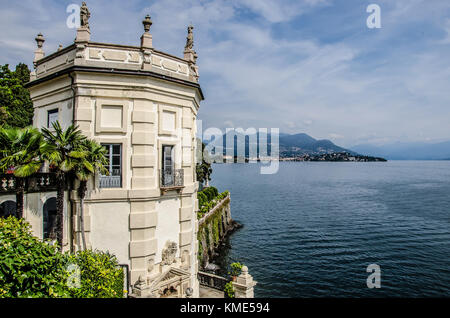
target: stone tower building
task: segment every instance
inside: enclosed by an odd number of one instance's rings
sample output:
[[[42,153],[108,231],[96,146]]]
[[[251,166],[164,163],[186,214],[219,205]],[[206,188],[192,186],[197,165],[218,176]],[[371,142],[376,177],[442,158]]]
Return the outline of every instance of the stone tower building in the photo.
[[[197,262],[196,213],[198,184],[195,177],[196,117],[203,95],[198,80],[197,55],[193,48],[193,27],[189,26],[183,59],[160,51],[153,47],[150,29],[152,22],[148,15],[143,21],[144,29],[139,46],[99,43],[90,41],[89,11],[84,3],[81,9],[81,25],[78,29],[74,43],[47,56],[43,52],[44,37],[40,33],[36,39],[38,48],[35,52],[34,69],[28,86],[34,106],[34,127],[50,127],[57,119],[64,128],[72,124],[78,125],[84,134],[105,146],[108,150],[109,176],[97,175],[90,183],[84,206],[85,231],[88,247],[111,252],[116,255],[120,263],[129,267],[129,281],[138,296],[164,297],[168,296],[185,297],[187,291],[198,297]],[[79,198],[74,190],[66,194],[64,225],[64,250],[76,250],[81,248],[79,217]],[[32,224],[34,233],[40,237],[46,231],[44,221],[46,203],[56,192],[27,194],[24,215]]]

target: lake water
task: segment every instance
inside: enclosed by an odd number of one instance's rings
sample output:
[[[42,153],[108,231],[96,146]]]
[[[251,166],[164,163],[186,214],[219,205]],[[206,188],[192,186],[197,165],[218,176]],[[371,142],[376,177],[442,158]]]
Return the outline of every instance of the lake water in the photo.
[[[223,253],[224,262],[242,261],[259,284],[255,287],[255,297],[425,297],[450,297],[450,161],[392,161],[382,163],[280,162],[279,173],[272,175],[260,175],[260,164],[213,164],[212,185],[218,187],[219,191],[229,190],[231,194],[231,216],[245,226],[230,237],[231,248]],[[368,274],[365,270],[370,263],[381,266],[381,289],[369,289],[366,284]]]

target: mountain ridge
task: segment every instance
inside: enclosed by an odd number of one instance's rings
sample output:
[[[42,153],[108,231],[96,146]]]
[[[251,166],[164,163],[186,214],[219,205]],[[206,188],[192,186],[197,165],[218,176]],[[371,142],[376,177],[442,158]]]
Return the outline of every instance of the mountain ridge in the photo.
[[[313,155],[317,154],[338,153],[346,152],[352,154],[358,154],[352,150],[338,146],[328,139],[316,139],[305,133],[290,134],[280,133],[279,136],[279,147],[280,157],[299,156],[307,154]],[[245,157],[249,157],[249,149],[250,139],[256,139],[257,155],[259,155],[259,146],[258,133],[251,135],[243,135],[234,131],[229,133],[229,137],[234,138],[234,156],[237,156],[237,149],[242,146],[239,142],[244,142]],[[227,145],[226,138],[227,140],[227,134],[223,134],[221,139],[224,147],[223,152],[224,156],[226,153],[226,148],[231,149]],[[270,141],[271,139],[271,135],[267,133],[268,143],[268,152],[270,155],[271,149]],[[217,143],[214,141],[204,140],[205,144],[209,144],[210,142]]]
[[[308,154],[319,154],[332,153],[347,152],[352,154],[356,154],[354,151],[338,146],[331,141],[327,139],[316,139],[312,137],[305,133],[300,133],[291,135],[284,136],[280,136],[280,155],[288,156],[292,156]]]

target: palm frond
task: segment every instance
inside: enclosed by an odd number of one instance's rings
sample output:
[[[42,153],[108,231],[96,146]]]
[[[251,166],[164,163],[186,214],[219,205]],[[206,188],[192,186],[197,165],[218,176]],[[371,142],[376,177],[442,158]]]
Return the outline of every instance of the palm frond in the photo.
[[[28,164],[18,166],[14,171],[14,174],[15,176],[23,178],[28,177],[34,174],[39,171],[39,170],[42,165],[42,163],[40,162],[29,162],[31,163],[26,163]]]

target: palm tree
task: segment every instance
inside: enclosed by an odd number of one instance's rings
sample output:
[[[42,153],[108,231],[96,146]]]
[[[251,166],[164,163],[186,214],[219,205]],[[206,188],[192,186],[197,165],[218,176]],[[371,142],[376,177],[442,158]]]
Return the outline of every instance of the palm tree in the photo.
[[[22,129],[18,128],[8,128],[0,127],[0,169],[3,173],[9,169],[14,168],[13,172],[16,179],[16,215],[19,219],[23,217],[23,208],[25,184],[26,178],[38,172],[43,162],[40,155],[40,151],[43,144],[43,136],[36,128],[28,127]]]
[[[71,125],[65,130],[63,130],[59,122],[57,121],[52,124],[54,132],[44,128],[41,130],[45,140],[45,144],[43,147],[43,156],[48,162],[52,168],[56,169],[57,197],[56,206],[57,204],[56,231],[56,238],[61,247],[63,243],[63,227],[64,205],[64,192],[66,184],[66,175],[75,168],[78,159],[79,161],[85,154],[82,150],[82,144],[86,139],[77,126]]]
[[[87,189],[87,182],[97,171],[105,175],[109,173],[106,167],[108,160],[106,156],[107,151],[105,147],[102,146],[93,140],[85,139],[81,146],[84,155],[78,159],[74,171],[80,182],[78,189],[78,194],[80,198],[80,222],[83,250],[86,250],[86,244],[84,228],[84,200]]]

